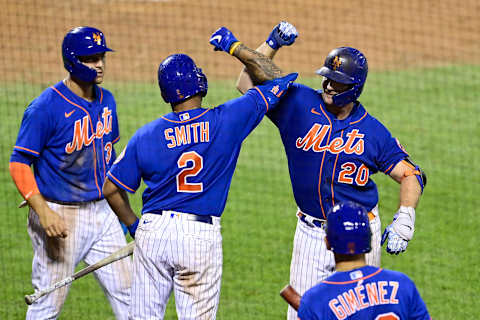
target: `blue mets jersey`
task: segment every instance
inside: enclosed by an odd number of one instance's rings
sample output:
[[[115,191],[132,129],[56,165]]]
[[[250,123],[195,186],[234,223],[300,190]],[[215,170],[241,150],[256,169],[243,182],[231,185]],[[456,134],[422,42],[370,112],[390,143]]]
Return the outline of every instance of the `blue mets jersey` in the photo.
[[[391,320],[410,319],[426,320],[431,319],[425,304],[412,280],[402,273],[383,269],[371,266],[366,266],[346,272],[336,272],[306,292],[302,297],[298,313],[299,319],[308,320],[361,319]]]
[[[144,126],[137,131],[117,159],[108,174],[109,179],[118,186],[131,193],[138,189],[142,178],[147,186],[143,194],[143,204],[142,213],[159,213],[163,210],[170,210],[201,215],[220,216],[224,209],[232,177],[243,140],[259,123],[268,109],[272,107],[258,88],[253,88],[243,96],[232,100],[214,108],[198,108],[177,113],[169,113]]]
[[[399,161],[405,159],[408,155],[400,144],[380,122],[366,112],[361,103],[356,103],[350,115],[345,120],[339,120],[325,108],[321,95],[315,90],[303,85],[294,83],[276,108],[267,114],[279,130],[286,153],[293,192],[297,205],[303,212],[324,220],[327,212],[336,202],[348,200],[359,203],[370,211],[378,203],[378,194],[376,185],[370,176],[379,171],[388,174]]]
[[[94,85],[96,100],[92,102],[82,99],[67,88],[62,81],[45,90],[41,95],[31,102],[25,111],[16,143],[14,147],[14,152],[21,152],[36,157],[33,163],[35,178],[40,192],[46,199],[68,202],[85,202],[103,198],[102,187],[106,174],[115,159],[113,144],[119,140],[119,132],[115,101],[111,92]]]

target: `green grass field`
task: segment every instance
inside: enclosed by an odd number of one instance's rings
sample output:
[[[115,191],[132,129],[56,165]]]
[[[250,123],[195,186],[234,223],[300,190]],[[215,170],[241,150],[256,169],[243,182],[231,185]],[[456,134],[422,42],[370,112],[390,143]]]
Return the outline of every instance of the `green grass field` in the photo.
[[[428,185],[418,207],[415,236],[404,255],[392,256],[383,253],[382,264],[385,268],[395,269],[407,273],[416,283],[434,319],[472,319],[480,316],[477,306],[480,295],[479,211],[480,171],[479,165],[480,151],[480,66],[450,67],[400,72],[371,73],[361,100],[369,112],[383,122],[402,143],[415,161],[424,168],[428,176]],[[288,282],[291,251],[296,221],[295,210],[283,148],[276,128],[266,119],[245,141],[234,176],[226,208],[222,218],[224,261],[222,287],[218,319],[284,319],[286,312],[286,305],[277,293]],[[23,319],[27,308],[22,297],[32,292],[30,280],[32,249],[26,230],[27,210],[15,208],[21,200],[8,173],[8,161],[26,104],[43,90],[43,85],[3,84],[0,89],[0,107],[3,115],[0,121],[0,180],[1,231],[0,236],[0,319]],[[169,111],[169,107],[162,101],[156,84],[108,83],[104,86],[114,92],[118,105],[122,138],[117,147],[118,152],[138,127]],[[60,319],[114,319],[109,304],[93,277],[89,275],[73,284]],[[379,187],[380,199],[379,203],[383,227],[391,220],[398,203],[398,186],[389,177],[379,174],[373,177]],[[232,80],[219,83],[211,82],[205,105],[216,105],[237,96]],[[165,319],[176,319],[174,304],[170,301]],[[141,206],[141,192],[130,199],[139,213]],[[301,82],[320,88],[320,79],[300,79]]]

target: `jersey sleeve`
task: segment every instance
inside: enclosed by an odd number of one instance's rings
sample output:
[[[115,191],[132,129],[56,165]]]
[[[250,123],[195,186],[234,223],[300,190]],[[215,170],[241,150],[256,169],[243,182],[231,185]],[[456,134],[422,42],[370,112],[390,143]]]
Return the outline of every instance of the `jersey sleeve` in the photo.
[[[380,143],[378,147],[380,149],[378,153],[379,155],[376,160],[379,170],[387,174],[391,172],[397,163],[406,158],[408,154],[403,147],[396,138],[392,137],[391,133],[382,125],[380,129],[381,130],[377,130],[377,136],[380,136]]]
[[[312,304],[312,302],[309,295],[308,294],[307,295],[308,291],[301,299],[300,305],[298,311],[298,318],[301,320],[313,320],[318,318],[315,315],[315,314],[311,308]]]
[[[39,107],[35,100],[27,107],[24,113],[22,121],[14,148],[14,150],[32,155],[36,157],[39,157],[43,149],[51,136],[53,131],[54,121],[51,121],[48,112]]]
[[[249,90],[242,96],[238,98],[230,100],[217,108],[222,108],[226,115],[225,119],[228,123],[231,130],[237,133],[237,135],[242,140],[258,125],[263,118],[267,110],[267,102],[262,96],[258,90],[253,88]]]
[[[141,181],[141,170],[139,166],[137,149],[138,151],[138,136],[134,135],[127,145],[117,158],[107,174],[110,180],[118,186],[128,192],[133,193],[139,188]]]
[[[409,314],[409,319],[420,320],[430,320],[431,318],[429,314],[425,303],[421,297],[418,291],[418,290],[412,280],[408,279],[410,283],[412,288],[411,290],[412,294],[410,298],[409,309],[410,307]]]
[[[278,105],[274,108],[269,109],[267,113],[267,117],[275,124],[280,131],[285,130],[288,126],[290,122],[292,114],[295,109],[295,101],[297,94],[299,91],[299,86],[297,83],[293,83],[289,90],[285,95],[280,101]]]

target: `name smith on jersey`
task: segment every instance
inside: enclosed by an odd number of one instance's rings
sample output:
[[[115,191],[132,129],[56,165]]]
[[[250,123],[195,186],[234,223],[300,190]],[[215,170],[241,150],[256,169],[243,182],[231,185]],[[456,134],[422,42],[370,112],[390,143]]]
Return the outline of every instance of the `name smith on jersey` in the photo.
[[[205,142],[209,142],[210,135],[209,130],[209,121],[203,121],[179,126],[172,128],[168,128],[164,130],[165,139],[170,142],[167,145],[168,148],[172,148],[192,143]]]

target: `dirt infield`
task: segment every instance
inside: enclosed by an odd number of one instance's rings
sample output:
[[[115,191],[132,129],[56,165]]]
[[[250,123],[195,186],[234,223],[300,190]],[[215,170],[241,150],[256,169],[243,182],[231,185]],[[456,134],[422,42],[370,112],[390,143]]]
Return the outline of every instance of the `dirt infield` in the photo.
[[[455,0],[407,0],[403,1],[371,0],[322,1],[314,0],[293,1],[235,0],[213,1],[161,0],[153,1],[131,0],[110,0],[64,1],[30,0],[20,1],[0,0],[1,14],[0,81],[45,82],[55,81],[65,73],[61,64],[60,46],[63,36],[72,26],[89,25],[102,29],[106,33],[108,45],[117,51],[108,57],[109,69],[108,80],[121,81],[155,81],[157,64],[167,55],[176,52],[184,52],[191,55],[210,77],[234,77],[239,69],[240,63],[222,53],[214,52],[208,43],[209,36],[217,28],[224,25],[230,28],[241,41],[254,48],[264,40],[273,26],[284,18],[298,27],[300,35],[296,44],[278,54],[277,63],[288,71],[296,70],[307,76],[322,64],[324,56],[334,47],[345,45],[357,47],[366,54],[371,70],[415,68],[457,63],[462,64],[474,64],[480,62],[479,56],[480,4],[477,0],[466,0],[457,5]]]

